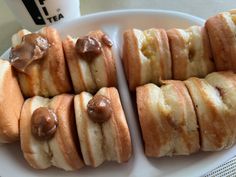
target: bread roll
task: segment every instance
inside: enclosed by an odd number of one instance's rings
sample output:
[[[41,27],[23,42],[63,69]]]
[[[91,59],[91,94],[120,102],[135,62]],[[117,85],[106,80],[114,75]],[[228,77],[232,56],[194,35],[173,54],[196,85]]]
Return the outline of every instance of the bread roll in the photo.
[[[115,60],[113,56],[111,47],[112,44],[108,37],[101,31],[97,30],[91,32],[86,36],[75,39],[69,36],[63,41],[63,45],[65,54],[69,69],[75,93],[79,93],[83,91],[87,91],[91,93],[95,93],[99,89],[103,87],[113,86],[117,86]],[[78,51],[83,52],[84,55],[80,55]],[[80,40],[80,44],[78,44],[78,40]],[[96,53],[98,49],[100,53]]]
[[[31,97],[37,95],[47,97],[55,96],[61,93],[67,93],[71,91],[71,85],[65,61],[62,45],[61,39],[57,30],[51,27],[43,27],[38,33],[34,33],[31,35],[39,35],[39,37],[35,39],[32,38],[30,42],[26,42],[26,35],[32,34],[26,30],[22,30],[12,36],[12,53],[9,55],[12,61],[12,65],[16,67],[17,74],[20,86],[24,96],[27,97]],[[44,54],[39,50],[39,46],[45,49]],[[47,47],[45,41],[47,41]],[[28,40],[30,37],[28,35]],[[31,44],[34,43],[34,46]],[[27,59],[27,61],[24,60]]]
[[[73,95],[63,94],[57,96],[50,99],[37,96],[27,99],[24,104],[23,107],[20,120],[20,128],[21,148],[27,161],[33,168],[40,169],[45,169],[53,165],[57,167],[68,171],[80,169],[83,165],[83,161],[80,156],[79,144],[76,131],[76,126],[74,116],[73,99]],[[55,133],[50,139],[46,137],[39,138],[33,134],[34,129],[32,128],[34,121],[33,117],[38,109],[46,109],[44,108],[51,110],[56,115],[58,122]],[[47,116],[45,122],[41,121],[42,126],[50,126],[51,123]],[[45,128],[39,127],[37,130],[38,136],[43,135]],[[38,115],[38,122],[42,116]],[[51,133],[51,129],[50,131],[46,132],[47,133]]]
[[[177,155],[188,155],[194,153],[198,151],[200,147],[199,142],[199,137],[197,121],[192,101],[184,84],[180,81],[168,81],[161,88],[153,84],[148,84],[141,86],[137,88],[137,105],[140,123],[144,140],[145,154],[151,157],[157,157]]]
[[[19,121],[21,110],[24,100],[14,72],[13,71],[9,62],[5,60],[0,59],[0,143],[9,143],[17,141],[19,138]]]
[[[207,20],[205,24],[209,37],[213,55],[217,71],[231,70],[236,71],[236,37],[235,38],[236,32],[236,11],[235,9],[233,10],[228,12],[224,12],[211,17]]]
[[[143,85],[151,82],[156,84],[160,84],[162,80],[171,79],[172,75],[171,64],[171,57],[169,47],[168,39],[165,30],[161,29],[155,29],[154,28],[143,31],[136,29],[130,29],[125,32],[123,36],[124,41],[123,48],[123,62],[130,90],[135,90],[137,86]]]
[[[115,161],[121,163],[128,161],[131,155],[131,151],[132,151],[130,135],[128,127],[124,113],[121,105],[119,96],[118,91],[114,88],[103,88],[98,91],[94,97],[90,93],[84,92],[78,95],[76,95],[74,100],[75,110],[77,129],[81,147],[82,154],[86,165],[96,167],[100,165],[105,161]],[[111,109],[111,114],[109,119],[99,123],[90,118],[89,110],[88,105],[94,98],[98,96],[103,96],[110,101],[109,107],[105,107],[104,110]],[[96,103],[96,105],[100,105],[104,107],[104,102],[101,104]],[[102,114],[101,110],[97,113]]]
[[[173,79],[184,80],[194,76],[199,77],[204,77],[208,74],[215,70],[215,66],[213,60],[212,62],[212,58],[211,51],[208,36],[204,27],[196,26],[192,26],[186,29],[171,29],[167,31],[168,36],[169,40],[172,58]]]
[[[235,142],[235,117],[236,114],[235,109],[236,104],[235,99],[235,75],[230,72],[216,72],[210,74],[204,79],[192,78],[188,79],[185,83],[189,91],[194,104],[198,119],[201,139],[201,149],[204,151],[217,151],[231,147]]]

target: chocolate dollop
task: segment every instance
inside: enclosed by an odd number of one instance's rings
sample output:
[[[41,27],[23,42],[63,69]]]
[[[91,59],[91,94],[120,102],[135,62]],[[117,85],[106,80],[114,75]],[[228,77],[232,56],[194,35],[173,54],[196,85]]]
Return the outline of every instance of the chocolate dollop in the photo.
[[[104,123],[104,122],[109,120],[111,116],[112,112],[111,102],[110,101],[107,97],[100,95],[95,95],[88,103],[87,107],[87,111],[89,116],[91,120],[97,123]]]
[[[106,46],[111,47],[113,46],[113,42],[111,40],[105,33],[102,37],[102,41]]]
[[[58,119],[56,115],[52,110],[45,107],[40,107],[34,111],[32,115],[31,122],[31,131],[35,138],[39,140],[47,140],[52,138],[55,133],[57,129],[58,123]]]
[[[102,50],[101,52],[101,44],[96,38],[88,36],[84,36],[86,37],[78,38],[78,39],[75,46],[76,48],[77,53],[83,57],[85,58],[83,59],[88,59],[88,60],[92,59],[100,54],[101,54]]]
[[[50,46],[48,40],[41,35],[34,33],[30,33],[32,34],[28,34],[23,37],[22,40],[21,44],[17,45],[17,46],[12,48],[10,52],[10,56],[9,58],[12,66],[21,72],[25,72],[25,70],[29,64],[36,60],[42,59],[46,53],[47,50]]]

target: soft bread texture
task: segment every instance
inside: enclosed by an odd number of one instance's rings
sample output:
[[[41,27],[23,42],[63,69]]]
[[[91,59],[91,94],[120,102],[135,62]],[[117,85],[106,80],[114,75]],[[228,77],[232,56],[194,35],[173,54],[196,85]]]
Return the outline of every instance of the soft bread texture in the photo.
[[[235,142],[235,131],[236,113],[235,109],[236,105],[236,88],[235,90],[236,82],[236,76],[231,72],[222,72],[216,73],[217,72],[209,74],[205,79],[192,78],[188,79],[185,83],[188,89],[193,100],[197,115],[199,124],[201,139],[201,149],[204,151],[217,151],[231,147]]]
[[[217,71],[230,70],[236,71],[236,10],[231,10],[233,11],[225,12],[221,13],[208,19],[205,24],[209,37],[213,55]]]
[[[27,161],[33,168],[40,169],[45,169],[53,165],[59,168],[70,171],[79,169],[83,166],[83,162],[79,154],[79,144],[77,136],[74,116],[73,99],[73,95],[63,94],[50,99],[37,96],[26,100],[23,106],[20,121],[20,128],[21,148]],[[49,108],[53,110],[57,116],[59,122],[56,133],[52,139],[43,141],[38,140],[32,135],[31,130],[31,117],[34,111],[40,107],[45,107]]]
[[[147,156],[158,157],[169,155],[185,155],[197,152],[199,148],[203,151],[217,151],[230,148],[236,143],[236,131],[235,127],[236,123],[236,74],[230,71],[224,72],[214,72],[208,75],[203,79],[192,77],[185,81],[165,81],[163,86],[159,87],[153,84],[147,84],[137,88],[137,104],[139,117],[145,148],[145,153]]]
[[[70,80],[67,69],[63,51],[62,44],[59,34],[55,28],[49,27],[43,27],[38,33],[46,37],[48,41],[51,45],[48,49],[46,55],[42,59],[35,61],[28,66],[25,73],[17,72],[19,83],[24,96],[27,97],[31,97],[37,95],[47,97],[53,96],[57,95],[61,93],[67,93],[71,91],[71,85]],[[20,44],[24,35],[31,33],[26,30],[22,30],[12,36],[12,46],[14,47]]]
[[[168,156],[177,155],[188,155],[198,151],[200,147],[199,142],[199,138],[197,122],[196,115],[194,109],[193,104],[186,88],[182,82],[178,81],[168,81],[161,88],[153,84],[148,84],[141,86],[137,88],[137,104],[140,124],[141,126],[145,149],[145,153],[147,156],[156,157]]]
[[[21,110],[24,100],[14,72],[13,71],[9,62],[4,60],[0,59],[0,143],[10,143],[18,140],[19,138],[19,121]]]
[[[130,29],[125,32],[123,37],[124,41],[123,48],[123,62],[129,86],[130,89],[134,91],[136,87],[150,82],[157,84],[160,84],[161,80],[171,79],[172,75],[171,66],[171,57],[169,47],[168,39],[165,30],[161,29],[150,29],[143,31],[136,29]]]
[[[100,165],[105,161],[116,161],[119,163],[126,162],[130,158],[132,149],[130,135],[128,127],[124,113],[121,105],[119,96],[118,91],[114,88],[102,88],[95,94],[99,94],[105,96],[110,99],[113,112],[111,118],[107,121],[101,124],[96,123],[92,121],[89,117],[87,113],[87,104],[93,97],[90,93],[84,92],[80,94],[75,96],[74,102],[76,119],[77,129],[81,147],[82,154],[86,165],[96,167]]]
[[[212,60],[211,51],[208,36],[204,27],[196,26],[192,26],[187,29],[183,30],[184,29],[171,29],[167,31],[168,36],[169,40],[172,58],[173,79],[184,80],[190,77],[196,76],[199,77],[204,77],[208,74],[215,70],[214,62]]]
[[[99,89],[103,87],[117,86],[116,73],[115,60],[112,53],[112,49],[104,44],[103,44],[102,40],[102,36],[105,34],[101,31],[97,30],[98,31],[93,31],[88,34],[88,36],[93,37],[100,42],[102,46],[102,50],[101,54],[90,61],[88,59],[84,58],[77,53],[75,46],[76,40],[69,36],[63,41],[63,46],[71,77],[75,93],[79,93],[83,91],[87,91],[91,93],[95,93]]]

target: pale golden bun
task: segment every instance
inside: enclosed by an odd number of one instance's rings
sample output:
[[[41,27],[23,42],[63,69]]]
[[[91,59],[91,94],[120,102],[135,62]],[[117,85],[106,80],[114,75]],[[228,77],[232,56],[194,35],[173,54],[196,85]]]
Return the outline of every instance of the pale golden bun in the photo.
[[[104,34],[102,31],[96,30],[98,31],[93,31],[88,34],[88,36],[92,37],[99,41],[102,46],[102,50],[100,54],[90,61],[85,57],[80,56],[76,50],[75,43],[76,45],[76,40],[69,36],[63,41],[63,46],[71,77],[75,93],[79,93],[83,91],[88,91],[86,92],[94,93],[101,88],[104,87],[117,86],[116,72],[115,59],[112,53],[112,48],[107,46],[102,43],[102,38]]]
[[[161,80],[171,79],[172,75],[171,62],[171,58],[168,40],[165,30],[161,29],[155,29],[154,28],[143,31],[136,29],[130,29],[125,32],[123,36],[124,43],[123,44],[123,63],[130,90],[134,91],[136,88],[138,86],[152,82],[159,85],[161,82]]]
[[[199,138],[197,120],[193,104],[189,95],[187,89],[184,84],[180,81],[168,81],[161,88],[153,84],[148,84],[141,86],[137,88],[137,105],[139,117],[144,143],[145,153],[147,156],[156,157],[168,156],[177,155],[188,155],[196,152],[200,149]]]
[[[185,83],[189,91],[195,106],[196,112],[198,117],[199,127],[201,138],[201,149],[204,151],[217,151],[228,148],[235,144],[236,130],[235,132],[236,114],[236,109],[235,111],[236,103],[236,76],[231,72],[215,72],[207,75],[205,79],[192,78],[188,79]]]
[[[24,104],[23,107],[20,120],[20,130],[21,148],[27,161],[33,168],[40,169],[45,169],[51,166],[55,166],[68,171],[75,170],[79,169],[83,167],[83,161],[80,156],[79,144],[76,131],[76,126],[74,116],[73,99],[73,95],[63,94],[54,97],[50,99],[37,96],[27,99]],[[58,117],[58,125],[57,130],[55,134],[52,139],[48,140],[39,140],[35,138],[31,131],[31,117],[34,111],[40,107],[44,107],[52,109]]]
[[[236,36],[235,38],[236,32],[236,10],[232,10],[232,11],[220,13],[208,19],[205,24],[208,33],[213,54],[217,71],[230,70],[236,71]]]
[[[10,143],[19,140],[19,121],[21,110],[24,100],[14,72],[13,71],[9,62],[5,60],[0,59],[0,143]]]
[[[168,36],[169,40],[172,58],[173,79],[184,80],[194,76],[199,77],[204,77],[208,74],[215,70],[214,62],[212,60],[211,51],[208,36],[204,27],[196,26],[192,26],[186,29],[171,29],[167,31]]]
[[[115,161],[121,163],[128,161],[131,155],[132,151],[130,134],[124,113],[121,104],[118,92],[116,89],[111,87],[112,88],[103,88],[98,91],[95,95],[102,95],[106,97],[110,100],[112,109],[112,114],[109,120],[101,124],[93,122],[89,117],[87,110],[87,104],[93,97],[90,93],[84,92],[78,95],[76,95],[74,100],[77,129],[81,147],[82,154],[86,165],[96,167],[100,165],[105,161]]]
[[[19,83],[24,96],[27,97],[31,97],[37,95],[41,96],[48,97],[54,96],[63,93],[67,93],[71,91],[71,85],[70,80],[67,69],[63,51],[61,39],[57,30],[51,27],[43,27],[38,33],[46,37],[51,46],[48,48],[45,56],[37,61],[33,61],[26,69],[25,73],[17,72]],[[31,33],[26,30],[22,30],[12,36],[12,46],[14,47],[20,44],[22,39],[24,35]]]
[[[226,72],[214,72],[208,75],[203,79],[192,77],[185,81],[165,81],[163,86],[159,87],[153,84],[147,84],[137,88],[137,105],[140,123],[144,142],[145,152],[146,156],[158,157],[176,155],[187,155],[196,152],[200,149],[203,151],[217,151],[230,148],[236,143],[236,131],[235,127],[236,123],[236,74],[230,71]]]

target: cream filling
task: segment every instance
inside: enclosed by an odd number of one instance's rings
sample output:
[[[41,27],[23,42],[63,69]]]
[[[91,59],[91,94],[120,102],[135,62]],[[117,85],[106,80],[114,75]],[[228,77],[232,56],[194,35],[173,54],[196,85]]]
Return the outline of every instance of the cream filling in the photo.
[[[48,144],[50,151],[49,155],[51,155],[51,160],[50,160],[52,165],[65,170],[68,171],[73,170],[73,169],[66,161],[64,157],[64,155],[60,149],[60,143],[59,145],[56,139],[57,138],[52,138],[52,139],[48,141]]]
[[[164,68],[161,67],[161,51],[163,46],[162,45],[162,40],[160,36],[160,33],[154,29],[151,29],[144,31],[144,34],[146,38],[146,41],[144,46],[143,44],[144,49],[143,51],[144,55],[148,57],[151,61],[150,64],[151,69],[152,67],[152,82],[157,83],[159,83],[159,80],[164,77],[162,77],[163,72]],[[167,57],[166,59],[168,59]]]
[[[84,110],[87,110],[87,106],[88,102],[92,99],[92,95],[86,92],[82,92],[81,94],[76,96],[74,100],[75,104],[76,122],[79,139],[81,148],[81,150],[86,165],[91,165],[96,167],[103,163],[105,159],[104,153],[103,150],[103,137],[101,128],[99,124],[95,123],[91,120],[89,118],[87,114]]]
[[[94,58],[93,61],[92,60],[90,67],[91,65],[91,71],[96,83],[97,87],[97,88],[101,88],[107,86],[108,84],[108,78],[109,76],[107,74],[106,69],[107,71],[105,61],[103,54],[102,52],[98,57]]]
[[[118,130],[116,130],[116,125],[113,125],[115,121],[114,119],[116,119],[114,114],[113,114],[114,118],[112,117],[107,121],[102,124],[101,123],[101,127],[103,134],[103,148],[105,157],[107,161],[116,161],[118,160],[119,148],[119,143],[118,145],[119,138],[116,134]],[[108,88],[103,88],[98,91],[98,94],[100,94],[107,97],[108,99],[109,97],[111,101],[112,102],[111,98],[110,97],[109,92],[107,89]]]
[[[41,168],[47,168],[51,166],[51,161],[50,163],[51,157],[51,155],[49,146],[47,142],[48,141],[38,141],[37,138],[36,140],[32,134],[30,136],[29,134],[30,142],[30,146],[31,152],[23,152],[30,155],[31,156],[33,156],[35,163]],[[37,108],[47,106],[48,102],[49,104],[49,99],[37,96],[37,97],[32,98],[32,104],[31,111],[30,115],[34,114],[33,113]],[[31,122],[31,116],[28,123],[30,124]],[[31,125],[30,125],[26,127],[31,127]],[[29,130],[30,132],[28,133],[31,133],[31,130]]]
[[[84,92],[76,96],[75,101],[76,123],[82,152],[84,160],[86,165],[91,165],[96,167],[102,164],[105,160],[110,161],[117,161],[119,152],[119,144],[117,138],[117,134],[116,125],[114,125],[113,118],[101,124],[96,123],[91,120],[88,116],[86,111],[88,102],[92,99],[92,95],[88,93]],[[106,88],[104,88],[99,90],[97,94],[103,95],[109,98]]]
[[[76,58],[79,69],[80,67],[81,72],[81,76],[82,80],[85,85],[85,87],[86,91],[93,92],[96,90],[96,84],[94,80],[93,79],[92,71],[91,71],[89,63],[83,59],[79,57],[77,58]],[[73,78],[77,78],[79,73],[73,73],[72,71]],[[76,42],[77,38],[73,38],[75,39],[72,39],[75,44]],[[83,89],[81,88],[78,90],[82,91]],[[80,87],[79,85],[75,87]]]
[[[138,46],[139,55],[141,62],[140,60],[141,70],[141,81],[140,83],[141,85],[148,82],[149,81],[151,81],[152,74],[151,69],[150,63],[151,63],[150,59],[146,56],[144,55],[142,51],[143,45],[145,45],[146,38],[144,34],[141,30],[135,29],[133,29],[134,34],[137,39],[138,44],[137,48]]]
[[[188,62],[187,71],[187,76],[205,76],[208,72],[207,66],[210,61],[210,59],[208,58],[204,58],[204,47],[203,40],[201,32],[201,27],[197,26],[193,26],[185,30],[181,30],[180,32],[183,37],[184,35],[184,39],[186,42],[186,51],[189,60],[186,62]]]
[[[172,152],[174,148],[174,145],[172,141],[170,141],[170,137],[173,135],[169,134],[172,132],[167,132],[166,125],[163,125],[162,123],[167,121],[166,119],[170,113],[171,110],[169,106],[166,104],[163,92],[161,88],[153,84],[149,84],[148,91],[148,100],[149,100],[148,104],[148,108],[150,112],[155,120],[156,124],[159,128],[159,130],[160,134],[158,135],[160,143],[160,150],[158,153],[158,155],[159,157],[167,155],[172,155]],[[164,135],[168,135],[168,139],[166,141],[165,137],[162,136],[161,133],[165,133],[164,134]]]
[[[51,140],[41,141],[35,139],[33,135],[30,135],[30,147],[32,152],[23,152],[27,154],[28,154],[34,158],[36,163],[39,168],[47,168],[51,166],[52,165],[65,170],[73,170],[69,164],[65,160],[63,152],[60,150],[60,146],[58,143],[56,138],[52,138]],[[34,110],[35,110],[40,107],[47,107],[50,102],[49,98],[45,98],[37,96],[33,98],[33,100],[31,110],[31,115],[33,114]],[[31,121],[31,117],[29,120],[29,125]]]

